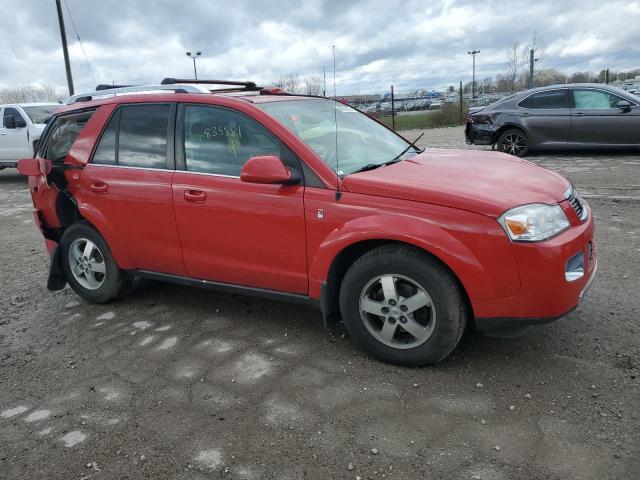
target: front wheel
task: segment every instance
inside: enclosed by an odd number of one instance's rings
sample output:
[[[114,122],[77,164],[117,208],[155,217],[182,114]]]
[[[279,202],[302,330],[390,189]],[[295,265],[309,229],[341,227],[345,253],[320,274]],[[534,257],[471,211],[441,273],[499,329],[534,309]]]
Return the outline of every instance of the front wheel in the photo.
[[[425,253],[413,248],[389,245],[376,248],[364,255],[353,264],[344,277],[340,292],[340,308],[346,329],[360,347],[374,357],[385,362],[407,366],[419,366],[438,362],[450,354],[459,342],[467,321],[467,310],[464,295],[455,277],[440,263]]]
[[[130,286],[130,279],[126,273],[120,270],[112,256],[107,244],[100,234],[86,222],[80,222],[73,225],[66,230],[60,243],[62,249],[61,262],[65,276],[69,284],[78,295],[91,303],[107,303],[123,293]]]
[[[527,154],[529,149],[527,136],[524,132],[518,129],[509,129],[501,134],[496,143],[499,151],[519,157],[523,157]]]

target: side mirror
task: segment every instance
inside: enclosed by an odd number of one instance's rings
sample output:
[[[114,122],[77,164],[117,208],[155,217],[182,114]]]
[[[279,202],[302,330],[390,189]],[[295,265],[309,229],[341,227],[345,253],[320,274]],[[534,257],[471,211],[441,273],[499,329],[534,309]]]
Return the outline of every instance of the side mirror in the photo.
[[[632,105],[629,101],[625,100],[619,100],[616,107],[624,111],[628,111],[631,109]]]
[[[251,158],[243,165],[240,176],[241,181],[250,183],[291,185],[298,184],[301,179],[300,174],[286,167],[278,156],[269,155],[267,156],[257,156]]]
[[[18,170],[21,175],[26,176],[38,176],[50,173],[51,169],[51,162],[45,159],[29,158],[18,160]]]

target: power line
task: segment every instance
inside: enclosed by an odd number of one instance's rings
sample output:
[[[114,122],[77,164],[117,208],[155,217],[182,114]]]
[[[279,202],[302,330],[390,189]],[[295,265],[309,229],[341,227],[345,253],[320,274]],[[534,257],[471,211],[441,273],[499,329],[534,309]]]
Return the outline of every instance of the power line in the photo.
[[[93,69],[85,51],[83,44],[81,40],[74,20],[72,16],[66,0],[63,0],[70,19],[75,32],[86,62],[89,68],[92,77],[95,85],[98,83],[94,74]]]

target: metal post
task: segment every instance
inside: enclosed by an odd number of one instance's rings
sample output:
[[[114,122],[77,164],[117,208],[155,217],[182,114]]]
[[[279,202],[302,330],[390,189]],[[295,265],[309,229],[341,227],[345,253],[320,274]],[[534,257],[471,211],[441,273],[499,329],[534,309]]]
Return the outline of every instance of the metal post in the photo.
[[[605,83],[608,84],[609,84],[610,80],[610,75],[608,67],[606,70],[605,77]]]
[[[468,54],[472,55],[473,59],[473,64],[472,83],[472,99],[476,99],[475,90],[475,65],[476,55],[481,52],[478,50],[472,50],[474,51],[469,51]]]
[[[56,5],[58,18],[61,37],[65,64],[67,81],[68,85],[69,95],[72,96],[74,95],[74,88],[67,45],[66,33],[64,23],[60,0],[56,0]]]
[[[530,49],[529,62],[529,83],[528,87],[529,89],[533,88],[534,70],[534,61],[535,63],[534,54],[534,49]]]
[[[475,53],[473,56],[473,65],[472,84],[472,99],[475,99]]]
[[[392,129],[395,130],[395,107],[394,92],[394,88],[392,84],[391,87],[391,105],[392,125]]]
[[[459,91],[460,111],[460,122],[461,124],[464,123],[463,112],[463,98],[462,81],[460,81],[459,86]]]
[[[326,70],[324,66],[323,67],[323,97],[326,97]]]

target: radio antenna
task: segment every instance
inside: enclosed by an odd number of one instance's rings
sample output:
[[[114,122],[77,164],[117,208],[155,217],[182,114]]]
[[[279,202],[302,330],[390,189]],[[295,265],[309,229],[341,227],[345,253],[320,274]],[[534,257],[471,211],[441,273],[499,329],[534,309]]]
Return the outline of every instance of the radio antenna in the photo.
[[[334,98],[334,112],[335,134],[335,141],[336,163],[336,192],[335,197],[337,202],[340,200],[342,195],[340,189],[340,175],[339,164],[338,141],[338,134],[337,111],[338,107],[337,102],[336,77],[336,68],[335,49],[335,45],[332,45],[333,59],[333,76]]]

